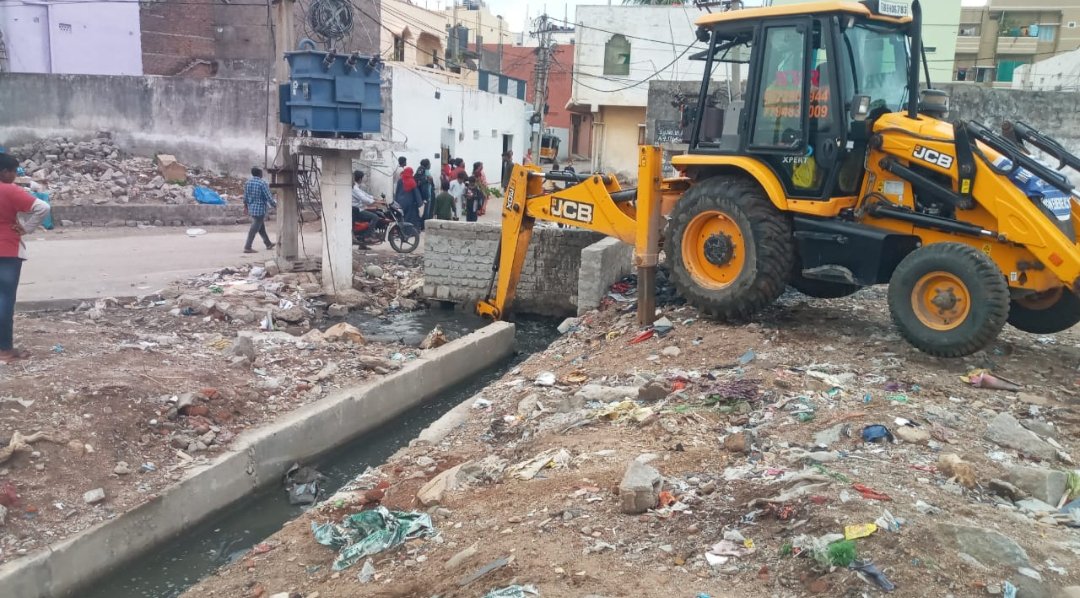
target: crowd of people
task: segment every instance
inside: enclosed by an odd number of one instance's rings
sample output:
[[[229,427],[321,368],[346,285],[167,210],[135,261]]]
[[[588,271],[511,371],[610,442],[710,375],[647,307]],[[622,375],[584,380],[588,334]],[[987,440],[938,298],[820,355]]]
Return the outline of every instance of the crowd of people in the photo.
[[[492,189],[482,162],[474,162],[470,171],[466,166],[465,160],[459,157],[446,161],[440,169],[434,170],[429,159],[422,159],[415,170],[409,165],[406,157],[400,156],[392,174],[393,201],[401,208],[405,220],[422,232],[429,219],[477,221],[486,212]],[[377,200],[363,188],[364,172],[355,170],[353,178],[352,202],[354,222],[372,222],[379,216],[373,212],[386,199]],[[513,165],[513,151],[508,151],[503,154],[501,177],[503,184],[508,181]]]

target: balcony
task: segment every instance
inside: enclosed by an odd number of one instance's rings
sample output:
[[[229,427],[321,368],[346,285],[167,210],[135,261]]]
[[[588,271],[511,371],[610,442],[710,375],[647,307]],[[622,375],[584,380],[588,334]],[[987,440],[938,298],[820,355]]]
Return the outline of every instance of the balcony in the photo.
[[[980,45],[981,38],[977,36],[961,36],[957,38],[955,53],[960,54],[978,54]]]
[[[999,36],[997,39],[997,47],[996,54],[1018,55],[1029,54],[1036,54],[1039,39],[1036,37],[1013,37]]]

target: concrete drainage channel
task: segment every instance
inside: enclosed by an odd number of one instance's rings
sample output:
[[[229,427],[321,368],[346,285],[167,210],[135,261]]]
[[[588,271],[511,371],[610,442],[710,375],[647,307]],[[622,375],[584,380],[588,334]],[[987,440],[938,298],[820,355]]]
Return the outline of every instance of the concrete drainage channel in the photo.
[[[232,505],[252,500],[259,490],[279,485],[282,474],[290,464],[326,454],[360,436],[382,428],[412,408],[430,401],[497,365],[506,363],[514,348],[515,326],[499,321],[423,355],[399,371],[365,385],[343,391],[302,408],[269,425],[245,433],[235,441],[231,451],[217,458],[211,465],[195,470],[150,502],[37,553],[0,567],[0,585],[4,598],[50,598],[74,595],[88,596],[92,593],[82,590],[98,579],[117,590],[104,593],[100,583],[95,585],[93,596],[145,595],[158,597],[175,595],[213,571],[209,568],[196,578],[169,579],[149,593],[124,592],[114,581],[129,575],[111,574],[123,565],[151,551],[184,540],[177,536]],[[404,428],[395,440],[397,446],[407,443],[412,436]],[[283,511],[279,521],[270,522],[274,531],[292,515]],[[545,346],[553,337],[553,333],[529,331],[546,338]],[[457,399],[443,408],[448,409],[466,397],[452,397]],[[231,546],[221,546],[215,552],[228,553]],[[244,548],[259,540],[260,536],[251,538]],[[244,510],[260,512],[246,503]],[[127,570],[148,573],[136,566]],[[430,414],[427,419],[434,420],[439,414]]]

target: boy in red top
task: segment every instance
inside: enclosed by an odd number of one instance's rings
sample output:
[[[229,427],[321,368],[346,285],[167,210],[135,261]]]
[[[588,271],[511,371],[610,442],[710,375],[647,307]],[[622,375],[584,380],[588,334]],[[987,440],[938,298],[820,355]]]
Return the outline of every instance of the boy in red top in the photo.
[[[12,156],[0,153],[0,363],[6,363],[28,356],[23,352],[15,350],[13,344],[13,321],[15,304],[22,263],[26,258],[26,248],[21,237],[35,230],[48,215],[51,209],[46,202],[36,199],[23,189],[14,184],[18,168],[18,161]]]

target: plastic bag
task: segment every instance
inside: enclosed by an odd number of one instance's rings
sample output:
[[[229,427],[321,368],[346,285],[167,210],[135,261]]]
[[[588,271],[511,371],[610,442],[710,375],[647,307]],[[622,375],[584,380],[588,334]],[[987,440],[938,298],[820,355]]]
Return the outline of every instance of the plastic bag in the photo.
[[[333,564],[333,570],[338,571],[348,568],[363,558],[397,546],[410,539],[433,536],[435,532],[429,515],[418,512],[391,512],[383,507],[361,512],[346,517],[340,525],[328,522],[320,525],[312,522],[312,531],[318,543],[340,550]]]
[[[215,191],[206,187],[200,186],[195,186],[193,192],[193,196],[197,203],[215,205],[225,205],[226,201]]]
[[[539,596],[539,592],[534,586],[530,585],[520,586],[522,585],[514,585],[503,588],[493,589],[485,594],[483,598],[527,598],[527,596]]]

